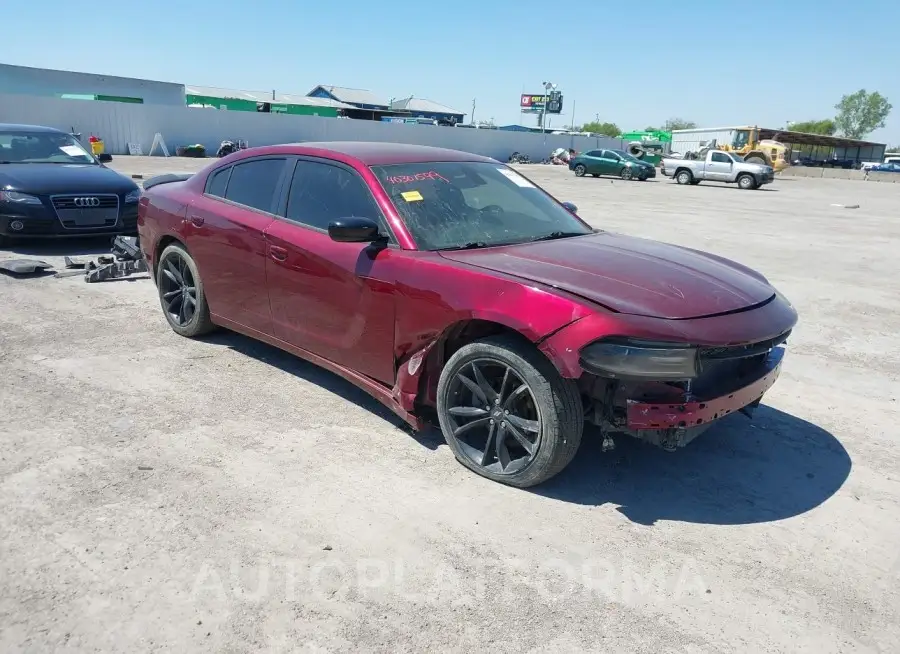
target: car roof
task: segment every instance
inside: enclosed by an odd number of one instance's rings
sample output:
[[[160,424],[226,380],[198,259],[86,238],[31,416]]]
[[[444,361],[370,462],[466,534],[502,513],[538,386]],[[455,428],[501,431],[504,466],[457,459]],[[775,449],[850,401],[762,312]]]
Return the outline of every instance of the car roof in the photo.
[[[272,153],[306,154],[320,156],[334,155],[339,159],[354,159],[365,165],[381,165],[411,163],[444,162],[475,162],[498,163],[494,159],[471,153],[445,148],[409,144],[384,142],[346,141],[330,141],[328,142],[312,142],[294,143],[276,146],[264,146],[254,150],[259,154]]]
[[[7,132],[35,132],[58,133],[66,133],[61,130],[52,127],[23,124],[12,124],[0,123],[0,131]]]

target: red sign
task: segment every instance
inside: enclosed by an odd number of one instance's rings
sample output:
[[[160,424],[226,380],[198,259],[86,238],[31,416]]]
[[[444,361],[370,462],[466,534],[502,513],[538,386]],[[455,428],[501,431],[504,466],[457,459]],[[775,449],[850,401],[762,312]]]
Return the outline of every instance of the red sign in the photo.
[[[544,95],[537,95],[523,94],[520,99],[520,107],[525,108],[536,106],[543,106],[546,102],[548,98]]]

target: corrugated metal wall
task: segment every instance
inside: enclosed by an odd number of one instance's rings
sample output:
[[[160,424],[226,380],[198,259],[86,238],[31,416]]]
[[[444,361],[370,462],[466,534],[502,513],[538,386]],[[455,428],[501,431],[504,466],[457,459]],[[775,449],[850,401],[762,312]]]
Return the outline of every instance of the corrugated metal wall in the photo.
[[[0,64],[0,88],[5,93],[56,98],[61,94],[120,96],[142,98],[145,104],[162,104],[182,107],[185,103],[185,88],[183,84],[134,79],[94,74],[31,68],[4,64]]]
[[[110,154],[126,154],[128,143],[140,143],[145,153],[149,152],[155,133],[161,133],[171,153],[178,145],[201,144],[214,153],[222,139],[244,139],[252,146],[307,141],[350,140],[398,142],[450,148],[488,156],[505,161],[514,150],[539,160],[548,156],[553,149],[561,147],[582,151],[595,148],[622,148],[625,144],[619,139],[482,130],[291,115],[223,111],[219,110],[157,105],[141,105],[0,94],[0,122],[36,124],[81,132],[85,140],[91,133],[101,137]]]
[[[672,136],[671,151],[683,154],[692,151],[697,151],[714,139],[720,144],[729,144],[733,141],[734,132],[730,129],[722,130],[711,130],[684,132],[673,132]]]

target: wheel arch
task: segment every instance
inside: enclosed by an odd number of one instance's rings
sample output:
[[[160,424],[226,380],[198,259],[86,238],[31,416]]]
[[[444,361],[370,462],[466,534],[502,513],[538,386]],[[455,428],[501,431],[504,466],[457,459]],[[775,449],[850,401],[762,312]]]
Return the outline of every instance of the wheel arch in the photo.
[[[185,243],[179,237],[169,234],[164,234],[158,241],[153,251],[153,257],[151,274],[153,279],[156,279],[157,270],[160,257],[163,251],[169,246],[173,244],[177,244],[189,252],[189,251]]]
[[[434,407],[436,403],[436,395],[438,380],[446,363],[453,354],[465,345],[490,336],[506,335],[532,347],[546,357],[537,346],[542,336],[528,335],[523,327],[497,317],[475,315],[468,318],[458,320],[445,328],[429,345],[423,360],[420,356],[421,370],[415,370],[415,354],[401,364],[398,370],[398,384],[401,388],[407,385],[403,381],[413,382],[415,390],[415,407]],[[551,363],[558,368],[558,364],[551,359]]]

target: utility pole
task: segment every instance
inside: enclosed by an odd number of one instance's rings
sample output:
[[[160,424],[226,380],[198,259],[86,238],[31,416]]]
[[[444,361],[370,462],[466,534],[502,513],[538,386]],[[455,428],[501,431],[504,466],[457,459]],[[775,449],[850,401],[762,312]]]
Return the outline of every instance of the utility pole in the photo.
[[[575,114],[574,110],[575,104],[573,99],[572,104],[572,109],[571,107],[572,112],[571,125],[571,130],[574,131],[575,119]]]
[[[472,107],[470,119],[470,124],[475,125],[475,123],[476,98],[473,98],[472,103]]]

